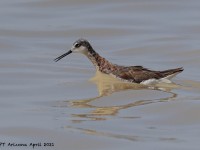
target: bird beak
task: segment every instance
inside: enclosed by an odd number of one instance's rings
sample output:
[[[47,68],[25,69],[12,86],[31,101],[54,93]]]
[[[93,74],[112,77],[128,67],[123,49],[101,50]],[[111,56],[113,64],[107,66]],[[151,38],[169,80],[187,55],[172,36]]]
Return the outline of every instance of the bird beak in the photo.
[[[60,56],[53,60],[56,62],[63,58],[73,52],[70,50],[68,52],[63,54],[63,55]]]

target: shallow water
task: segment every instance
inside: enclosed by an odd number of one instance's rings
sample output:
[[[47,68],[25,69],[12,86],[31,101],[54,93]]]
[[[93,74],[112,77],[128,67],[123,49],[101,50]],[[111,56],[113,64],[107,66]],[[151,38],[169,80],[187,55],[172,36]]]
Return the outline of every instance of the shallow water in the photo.
[[[172,149],[177,150],[192,149],[199,149],[200,100],[200,82],[199,78],[200,52],[200,1],[181,1],[175,0],[171,1],[152,0],[151,2],[147,0],[134,1],[128,0],[122,1],[102,1],[80,0],[74,1],[54,0],[20,0],[14,1],[0,0],[0,16],[1,20],[0,29],[0,72],[1,76],[0,81],[0,112],[0,132],[1,142],[27,143],[34,142],[45,142],[54,143],[54,146],[47,148],[58,149],[124,149],[128,150],[135,146],[139,149]],[[73,54],[55,64],[53,59],[68,50],[73,42],[80,37],[87,38],[101,55],[115,63],[123,65],[140,65],[157,70],[179,67],[186,69],[173,80],[176,84],[168,85],[161,89],[148,89],[144,87],[117,82],[113,82],[109,79],[102,78],[95,74],[93,66],[83,55]],[[11,147],[5,146],[4,149],[33,149],[30,147]],[[48,147],[36,147],[43,150]]]

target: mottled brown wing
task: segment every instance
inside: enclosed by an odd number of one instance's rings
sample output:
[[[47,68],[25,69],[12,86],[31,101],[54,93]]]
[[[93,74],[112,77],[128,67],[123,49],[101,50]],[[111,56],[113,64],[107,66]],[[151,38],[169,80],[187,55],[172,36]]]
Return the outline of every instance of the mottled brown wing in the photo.
[[[134,82],[139,83],[145,80],[151,79],[153,78],[158,79],[162,77],[162,74],[161,73],[156,71],[152,71],[142,67],[143,66],[133,66],[129,67],[122,67],[114,72],[114,75],[119,78],[130,81],[130,82]]]

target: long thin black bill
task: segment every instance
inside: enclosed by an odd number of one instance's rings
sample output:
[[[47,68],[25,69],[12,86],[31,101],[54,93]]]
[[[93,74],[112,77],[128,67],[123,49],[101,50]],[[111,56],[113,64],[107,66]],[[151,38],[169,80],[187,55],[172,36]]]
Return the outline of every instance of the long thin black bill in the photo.
[[[56,62],[63,58],[73,52],[70,50],[68,52],[60,56],[53,60]]]

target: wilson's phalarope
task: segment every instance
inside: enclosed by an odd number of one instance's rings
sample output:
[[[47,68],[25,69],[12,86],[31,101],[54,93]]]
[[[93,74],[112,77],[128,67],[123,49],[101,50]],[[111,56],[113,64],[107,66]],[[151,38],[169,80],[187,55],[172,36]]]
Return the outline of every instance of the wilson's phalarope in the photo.
[[[165,82],[170,83],[170,79],[172,78],[185,69],[182,68],[170,69],[162,71],[158,71],[150,70],[141,66],[122,66],[110,63],[109,61],[102,57],[96,52],[88,41],[84,39],[79,39],[73,44],[71,49],[66,53],[60,56],[55,59],[56,62],[63,58],[71,53],[81,53],[87,56],[92,63],[93,63],[97,70],[103,73],[111,75],[115,77],[124,81],[135,83],[148,84],[152,84],[161,82]]]

